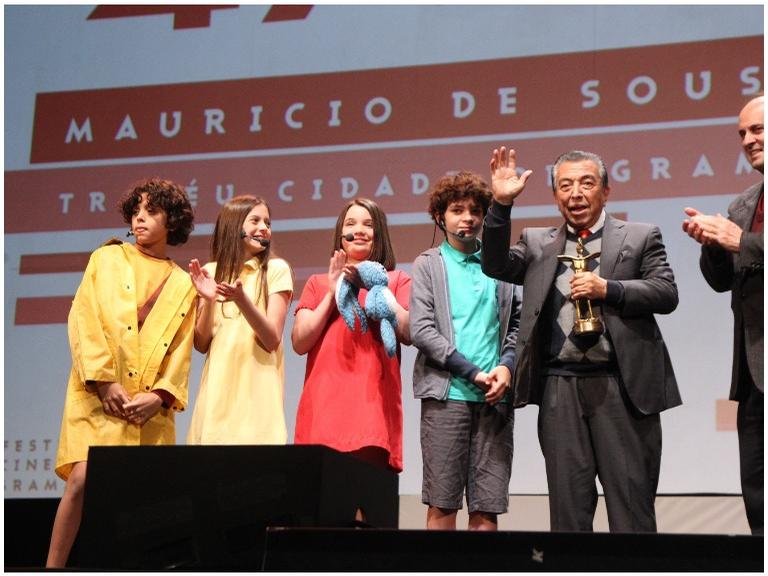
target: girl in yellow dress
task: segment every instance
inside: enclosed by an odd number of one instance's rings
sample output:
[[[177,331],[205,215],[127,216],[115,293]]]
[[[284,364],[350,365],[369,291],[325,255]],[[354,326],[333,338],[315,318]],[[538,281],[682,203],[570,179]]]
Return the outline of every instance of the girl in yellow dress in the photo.
[[[120,201],[119,208],[135,239],[135,245],[112,239],[92,254],[68,316],[68,334],[73,362],[67,389],[55,471],[67,483],[54,521],[47,563],[47,567],[64,567],[80,525],[89,446],[110,445],[154,445],[175,443],[174,415],[186,406],[189,367],[194,330],[194,289],[187,273],[166,256],[166,246],[185,243],[193,227],[193,212],[184,188],[166,180],[152,179],[137,183]]]
[[[286,261],[271,255],[271,220],[269,207],[262,198],[251,196],[239,196],[231,199],[222,209],[217,219],[211,249],[213,261],[202,267],[196,259],[190,262],[190,274],[198,293],[197,316],[194,341],[196,350],[207,354],[200,386],[187,437],[187,444],[286,444],[287,432],[284,414],[284,354],[282,339],[285,320],[293,289],[292,273]]]

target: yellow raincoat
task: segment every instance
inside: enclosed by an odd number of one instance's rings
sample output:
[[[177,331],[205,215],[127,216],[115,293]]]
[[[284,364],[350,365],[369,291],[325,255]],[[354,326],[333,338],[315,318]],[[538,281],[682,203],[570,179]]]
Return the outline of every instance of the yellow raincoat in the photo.
[[[92,254],[71,308],[68,319],[68,334],[73,363],[68,383],[55,471],[61,478],[67,479],[74,463],[87,460],[88,448],[94,445],[155,445],[175,443],[174,413],[187,407],[188,378],[194,329],[194,304],[196,292],[187,273],[173,263],[170,275],[139,333],[137,314],[142,302],[138,302],[134,270],[131,265],[137,248],[113,239]],[[141,427],[105,414],[96,390],[88,381],[115,382],[121,383],[131,398],[137,393],[163,389],[175,397],[173,406],[162,409]]]

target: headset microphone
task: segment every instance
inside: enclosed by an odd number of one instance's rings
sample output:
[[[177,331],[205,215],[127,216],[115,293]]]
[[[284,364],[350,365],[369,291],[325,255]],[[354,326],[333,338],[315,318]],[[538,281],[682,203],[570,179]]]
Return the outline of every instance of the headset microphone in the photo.
[[[134,234],[132,230],[130,228],[126,234],[126,237],[134,236]]]
[[[445,233],[457,238],[462,239],[466,238],[468,233],[467,231],[463,230],[456,232],[450,231],[444,228],[443,229]]]
[[[248,239],[257,241],[261,246],[266,248],[270,245],[271,241],[270,239],[252,236],[248,236],[245,232],[241,230],[240,234],[240,238],[245,239],[243,238],[248,238]]]
[[[355,234],[349,233],[346,234],[341,236],[341,238],[342,238],[348,242],[353,242],[355,238],[354,235]]]
[[[462,230],[457,233],[456,232],[448,231],[446,227],[444,219],[437,220],[437,225],[446,233],[459,238],[462,239],[466,237],[466,232]]]

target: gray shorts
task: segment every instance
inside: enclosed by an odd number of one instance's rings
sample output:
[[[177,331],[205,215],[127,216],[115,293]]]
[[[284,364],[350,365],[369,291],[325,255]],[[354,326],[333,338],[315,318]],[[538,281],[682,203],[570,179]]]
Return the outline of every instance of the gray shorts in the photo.
[[[498,514],[507,512],[513,448],[514,411],[508,403],[500,403],[493,406],[485,403],[423,399],[421,403],[421,444],[423,463],[423,479],[422,502],[430,506],[452,510],[461,509],[465,487],[468,511]]]

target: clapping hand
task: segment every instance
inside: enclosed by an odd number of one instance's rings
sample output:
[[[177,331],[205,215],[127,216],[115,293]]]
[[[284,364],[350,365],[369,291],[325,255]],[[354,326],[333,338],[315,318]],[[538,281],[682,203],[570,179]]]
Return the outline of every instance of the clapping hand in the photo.
[[[232,284],[224,282],[219,283],[216,287],[216,294],[224,300],[227,301],[232,301],[239,306],[245,303],[246,297],[243,287],[242,281],[239,278]]]
[[[189,264],[189,271],[192,282],[197,292],[200,297],[209,300],[214,300],[216,297],[216,291],[217,285],[207,270],[201,267],[199,261],[196,259],[192,259]]]
[[[719,214],[713,216],[704,214],[691,207],[683,209],[688,217],[683,223],[683,230],[692,238],[703,245],[719,245],[724,249],[734,253],[738,252],[743,231],[737,224]]]
[[[336,285],[344,272],[344,268],[346,263],[347,257],[346,253],[342,250],[335,250],[329,262],[328,278],[329,290],[332,296],[335,295]]]

